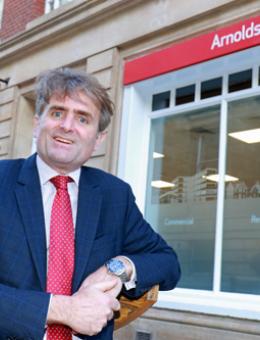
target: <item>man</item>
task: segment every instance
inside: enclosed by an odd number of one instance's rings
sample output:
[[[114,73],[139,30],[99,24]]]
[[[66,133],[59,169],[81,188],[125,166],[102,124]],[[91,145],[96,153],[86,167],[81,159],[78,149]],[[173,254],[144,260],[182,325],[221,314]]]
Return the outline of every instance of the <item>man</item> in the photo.
[[[117,178],[100,170],[82,166],[104,139],[113,111],[111,102],[106,92],[93,77],[68,69],[58,69],[45,72],[38,77],[36,89],[35,135],[38,153],[26,159],[6,160],[0,162],[0,324],[0,339],[67,340],[71,339],[71,333],[85,339],[112,339],[114,312],[121,308],[117,298],[120,292],[133,297],[137,297],[159,282],[160,290],[169,290],[174,288],[179,278],[180,273],[178,261],[174,252],[159,235],[155,233],[143,218],[135,203],[134,197],[129,186]]]

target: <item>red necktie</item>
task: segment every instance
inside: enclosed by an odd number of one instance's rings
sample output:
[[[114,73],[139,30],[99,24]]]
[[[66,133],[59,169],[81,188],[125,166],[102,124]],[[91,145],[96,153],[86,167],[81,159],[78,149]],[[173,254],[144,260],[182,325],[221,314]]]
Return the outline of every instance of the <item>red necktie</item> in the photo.
[[[74,268],[74,234],[72,214],[70,199],[67,188],[67,183],[73,180],[66,176],[57,176],[51,179],[51,181],[57,189],[53,204],[51,213],[50,230],[50,241],[48,265],[47,284],[47,291],[53,294],[66,295],[71,295],[72,291],[72,280]],[[71,329],[61,325],[52,325],[47,327],[47,340],[71,340],[72,336]]]

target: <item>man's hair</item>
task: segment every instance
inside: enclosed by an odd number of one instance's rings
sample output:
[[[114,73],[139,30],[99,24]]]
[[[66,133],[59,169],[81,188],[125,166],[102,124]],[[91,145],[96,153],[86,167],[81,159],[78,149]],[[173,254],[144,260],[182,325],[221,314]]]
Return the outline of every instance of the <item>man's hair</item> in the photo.
[[[96,78],[89,74],[81,72],[68,68],[57,68],[59,69],[48,70],[43,72],[37,77],[35,89],[36,95],[36,113],[39,117],[43,112],[50,99],[53,95],[64,98],[66,95],[72,98],[77,96],[80,92],[85,94],[91,98],[100,110],[99,132],[100,132],[106,129],[110,122],[114,110],[114,106],[106,91],[97,80]]]

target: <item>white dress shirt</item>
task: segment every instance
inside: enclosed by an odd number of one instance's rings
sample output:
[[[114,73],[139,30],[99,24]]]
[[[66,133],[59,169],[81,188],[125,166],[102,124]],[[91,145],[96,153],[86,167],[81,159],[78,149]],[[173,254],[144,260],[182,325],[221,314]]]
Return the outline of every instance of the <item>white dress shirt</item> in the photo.
[[[50,223],[52,206],[56,192],[56,189],[54,185],[50,180],[52,178],[59,175],[55,170],[50,167],[37,155],[36,159],[36,163],[39,175],[42,197],[44,214],[45,226],[46,239],[47,253],[47,260],[49,254],[50,232]],[[80,169],[73,171],[65,175],[72,178],[73,182],[68,182],[68,191],[70,198],[72,210],[73,224],[75,230],[77,210],[78,197],[79,185]],[[126,289],[130,289],[136,287],[136,271],[134,263],[130,259],[126,257],[132,265],[133,270],[132,275],[129,282],[125,283]],[[73,340],[81,339],[77,337],[73,336]],[[43,340],[46,340],[46,335],[45,335]],[[48,260],[47,263],[48,266]]]
[[[56,189],[54,185],[50,180],[52,178],[59,175],[56,171],[51,168],[37,155],[36,162],[38,170],[40,181],[42,196],[44,215],[45,222],[46,242],[47,250],[49,249],[50,229],[50,225],[51,213],[52,207],[56,192]],[[77,204],[78,198],[78,190],[80,173],[80,169],[78,169],[66,175],[72,178],[73,182],[68,182],[68,191],[70,198],[72,211],[73,223],[74,229],[76,222]]]

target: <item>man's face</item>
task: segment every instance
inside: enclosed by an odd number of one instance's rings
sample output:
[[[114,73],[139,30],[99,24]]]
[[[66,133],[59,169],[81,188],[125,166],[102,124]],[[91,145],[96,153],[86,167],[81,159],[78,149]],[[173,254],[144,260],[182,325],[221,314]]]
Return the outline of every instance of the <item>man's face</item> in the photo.
[[[62,174],[65,174],[77,169],[89,159],[92,153],[99,145],[105,137],[105,132],[98,133],[98,127],[100,115],[100,110],[89,96],[81,92],[72,98],[67,96],[63,97],[53,96],[50,99],[49,104],[45,107],[44,111],[40,117],[35,116],[35,123],[34,136],[36,137],[37,151],[40,157],[52,168]]]

